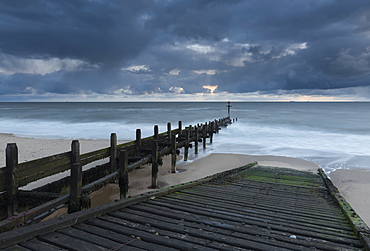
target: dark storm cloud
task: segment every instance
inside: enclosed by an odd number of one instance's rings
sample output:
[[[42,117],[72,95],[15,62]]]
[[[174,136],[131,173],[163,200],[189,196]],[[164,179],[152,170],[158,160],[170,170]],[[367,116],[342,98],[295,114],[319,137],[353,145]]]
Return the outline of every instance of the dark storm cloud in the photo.
[[[92,63],[99,63],[110,64],[120,60],[124,57],[132,57],[141,52],[148,42],[151,36],[150,32],[142,30],[140,18],[141,14],[145,13],[145,9],[135,1],[116,2],[106,1],[19,1],[1,1],[0,8],[2,23],[0,27],[1,37],[1,51],[13,55],[25,57],[43,57],[74,58],[86,60]]]
[[[52,93],[63,94],[86,93],[111,94],[174,93],[192,93],[207,92],[203,85],[218,85],[216,92],[243,93],[260,91],[273,93],[282,90],[300,93],[304,91],[369,86],[370,62],[370,5],[368,0],[344,1],[325,0],[239,1],[204,0],[150,1],[143,0],[129,1],[105,1],[101,0],[83,1],[38,1],[16,0],[17,1],[0,1],[0,94],[37,94]]]

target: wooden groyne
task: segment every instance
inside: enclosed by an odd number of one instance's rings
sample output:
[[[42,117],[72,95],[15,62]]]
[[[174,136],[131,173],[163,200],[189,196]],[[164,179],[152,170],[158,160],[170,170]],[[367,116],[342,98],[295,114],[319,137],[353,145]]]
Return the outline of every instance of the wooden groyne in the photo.
[[[199,143],[202,143],[205,150],[207,137],[212,144],[214,134],[219,132],[220,128],[231,124],[230,116],[212,121],[183,128],[181,120],[176,129],[171,129],[171,123],[167,123],[167,131],[159,133],[158,126],[154,126],[154,135],[143,139],[140,128],[136,130],[136,140],[118,145],[116,133],[111,134],[109,147],[80,155],[80,146],[78,140],[72,140],[71,151],[23,163],[18,163],[18,152],[17,145],[13,143],[7,144],[6,153],[6,166],[0,169],[0,203],[3,219],[0,223],[0,233],[8,230],[39,221],[55,209],[67,204],[69,214],[85,208],[89,208],[91,204],[88,194],[100,189],[108,183],[118,183],[120,188],[120,198],[126,198],[128,189],[128,172],[140,167],[145,164],[152,164],[151,188],[158,188],[157,182],[158,168],[162,163],[162,156],[171,155],[171,172],[176,172],[176,157],[180,148],[184,148],[184,161],[188,160],[189,148],[194,147],[194,153],[198,154]],[[70,176],[26,192],[20,188],[28,184],[68,170],[70,170]],[[104,159],[108,159],[107,163],[82,171],[83,166]]]
[[[122,200],[110,203],[71,214],[59,219],[55,219],[0,234],[0,247],[9,250],[186,250],[338,250],[370,250],[370,233],[368,228],[343,198],[339,197],[330,181],[322,171],[316,173],[273,167],[259,167],[256,162],[245,166],[187,183],[157,190]]]

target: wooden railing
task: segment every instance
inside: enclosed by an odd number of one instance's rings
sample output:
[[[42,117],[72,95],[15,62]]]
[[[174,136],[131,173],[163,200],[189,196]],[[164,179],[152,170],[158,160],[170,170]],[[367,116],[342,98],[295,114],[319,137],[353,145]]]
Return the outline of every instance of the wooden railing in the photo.
[[[150,163],[152,167],[151,188],[157,188],[158,166],[162,164],[162,156],[171,154],[171,172],[176,173],[176,156],[179,152],[179,148],[184,148],[184,161],[188,161],[188,149],[193,146],[190,142],[194,142],[194,153],[198,155],[198,143],[203,142],[203,148],[206,148],[206,137],[212,142],[214,133],[218,133],[219,129],[231,123],[230,117],[225,117],[214,121],[183,128],[180,120],[177,129],[171,130],[171,123],[167,123],[167,132],[158,133],[158,126],[154,126],[154,135],[146,138],[141,139],[141,129],[136,129],[136,140],[118,145],[116,133],[111,133],[110,147],[83,154],[80,154],[79,140],[72,140],[71,151],[39,159],[18,164],[18,151],[16,143],[8,143],[6,150],[6,167],[0,168],[0,201],[4,220],[0,222],[0,233],[41,219],[55,208],[68,204],[68,214],[90,207],[91,203],[88,194],[101,188],[105,185],[112,182],[118,182],[120,189],[120,198],[126,198],[128,190],[128,172],[145,164]],[[70,170],[70,176],[66,177],[29,191],[24,191],[19,188],[33,182],[62,172]],[[110,159],[104,164],[82,171],[82,166],[106,158]]]

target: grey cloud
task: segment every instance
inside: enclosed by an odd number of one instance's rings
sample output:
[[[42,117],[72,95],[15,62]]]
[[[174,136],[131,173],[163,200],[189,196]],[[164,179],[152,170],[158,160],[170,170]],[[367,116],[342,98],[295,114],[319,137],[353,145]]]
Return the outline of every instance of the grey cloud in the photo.
[[[52,93],[65,94],[93,92],[103,94],[124,91],[134,94],[159,92],[170,93],[181,88],[187,93],[207,92],[202,85],[218,85],[216,92],[240,93],[264,91],[325,90],[365,86],[369,85],[370,63],[369,41],[370,33],[370,6],[367,0],[347,1],[297,0],[238,1],[204,0],[152,1],[139,0],[133,1],[65,1],[37,0],[36,1],[0,1],[0,94],[15,93]],[[30,67],[30,60],[56,60],[55,69],[45,69],[45,63]],[[215,74],[198,74],[194,72],[212,70]],[[175,69],[179,71],[178,75],[168,74]],[[298,48],[303,43],[306,47]]]

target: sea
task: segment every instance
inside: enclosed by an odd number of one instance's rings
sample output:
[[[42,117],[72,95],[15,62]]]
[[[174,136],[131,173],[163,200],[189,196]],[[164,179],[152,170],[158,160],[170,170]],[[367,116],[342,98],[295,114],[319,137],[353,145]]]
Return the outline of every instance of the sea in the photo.
[[[370,102],[230,102],[230,116],[235,122],[222,130],[215,136],[212,144],[208,144],[206,151],[201,151],[198,155],[191,154],[189,162],[213,153],[230,153],[254,155],[268,155],[294,157],[314,162],[329,173],[337,169],[370,169]],[[49,139],[84,139],[109,140],[111,133],[116,133],[119,140],[135,140],[135,129],[141,129],[143,137],[152,135],[154,125],[158,125],[160,133],[166,131],[168,122],[172,123],[172,129],[177,128],[178,121],[182,121],[183,126],[194,125],[229,116],[227,102],[0,102],[0,133],[9,133],[21,137],[27,137]],[[6,142],[1,142],[2,147],[6,147]]]

